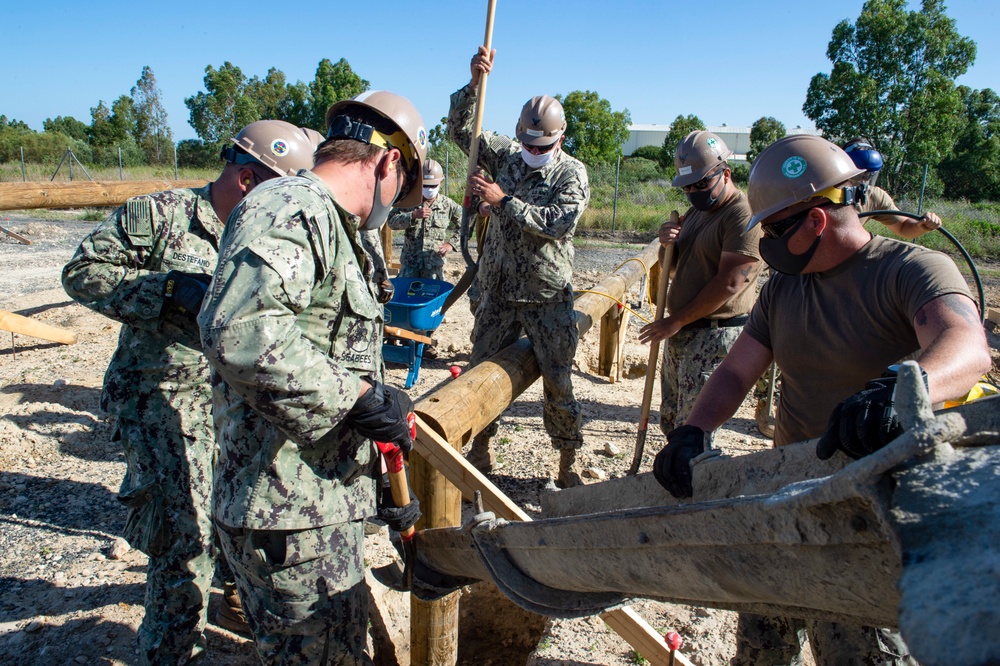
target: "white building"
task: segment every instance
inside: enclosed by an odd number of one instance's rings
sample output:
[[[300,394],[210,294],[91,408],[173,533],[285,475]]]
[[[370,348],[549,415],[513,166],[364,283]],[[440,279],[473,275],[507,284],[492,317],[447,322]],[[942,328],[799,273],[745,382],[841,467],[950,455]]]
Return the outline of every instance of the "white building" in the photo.
[[[623,146],[623,156],[629,156],[637,149],[644,146],[651,146],[662,147],[670,128],[670,124],[634,124],[629,126],[629,137]],[[729,126],[724,124],[720,126],[708,126],[707,130],[719,136],[735,154],[734,161],[739,162],[745,162],[747,153],[750,147],[750,126]],[[804,129],[800,125],[786,131],[788,135],[803,134],[822,135],[818,130]]]

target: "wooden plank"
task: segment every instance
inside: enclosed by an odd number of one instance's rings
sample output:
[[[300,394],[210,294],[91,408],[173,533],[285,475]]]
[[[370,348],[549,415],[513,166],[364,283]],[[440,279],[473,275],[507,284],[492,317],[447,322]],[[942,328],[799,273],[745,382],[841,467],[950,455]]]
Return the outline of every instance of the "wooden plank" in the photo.
[[[530,521],[531,517],[464,459],[455,448],[417,416],[417,437],[414,443],[414,451],[442,474],[462,492],[463,496],[471,500],[476,490],[480,491],[484,507],[499,517],[512,521]],[[660,635],[631,609],[624,607],[602,614],[601,618],[646,659],[655,664],[667,664],[671,653]],[[677,657],[680,664],[690,663],[679,660],[681,656],[678,652]]]
[[[996,308],[989,307],[987,310],[987,320],[999,326],[1000,326],[1000,311]]]
[[[20,334],[69,345],[77,343],[77,334],[71,331],[33,320],[29,318],[6,311],[0,310],[0,329]]]
[[[23,244],[27,245],[31,245],[32,241],[16,233],[11,231],[5,227],[0,226],[0,232],[1,232]]]
[[[131,197],[171,189],[190,187],[204,187],[206,180],[193,180],[100,181],[45,182],[16,182],[0,183],[0,210],[16,210],[42,208],[110,207],[119,206]]]
[[[623,638],[654,666],[670,666],[670,651],[662,637],[640,616],[630,607],[623,607],[618,609],[601,614],[601,619],[613,630]],[[674,663],[683,666],[694,666],[692,662],[679,651],[674,653]]]

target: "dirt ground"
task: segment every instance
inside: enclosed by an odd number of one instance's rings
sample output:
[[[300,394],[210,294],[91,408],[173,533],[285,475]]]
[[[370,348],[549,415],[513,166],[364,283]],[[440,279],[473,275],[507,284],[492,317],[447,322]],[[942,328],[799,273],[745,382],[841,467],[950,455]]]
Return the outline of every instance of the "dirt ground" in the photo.
[[[112,424],[97,408],[103,373],[116,343],[119,325],[72,302],[60,288],[59,272],[82,238],[94,225],[69,212],[57,220],[12,215],[4,225],[34,241],[28,247],[0,237],[0,308],[75,331],[80,340],[70,347],[0,331],[0,590],[0,663],[66,664],[135,664],[134,637],[143,613],[144,555],[129,549],[118,537],[126,514],[115,498],[125,468],[120,448],[110,442]],[[461,664],[640,664],[642,660],[597,618],[548,622],[527,620],[488,589],[472,589],[463,603],[459,646]],[[635,342],[639,323],[633,318],[624,355],[623,380],[613,383],[595,374],[598,333],[595,328],[581,342],[574,375],[577,396],[585,408],[583,464],[598,478],[624,476],[634,447],[648,348]],[[537,381],[501,416],[495,484],[534,517],[539,511],[539,496],[556,471],[558,460],[541,425],[541,386]],[[642,601],[633,606],[656,630],[680,632],[684,642],[682,650],[695,664],[722,664],[732,655],[735,614],[724,611]],[[435,333],[437,355],[425,358],[418,382],[410,391],[415,400],[451,379],[449,366],[467,367],[472,317],[463,298]],[[643,245],[579,239],[575,285],[585,289],[640,250]],[[727,453],[745,453],[770,445],[757,432],[749,399],[718,435],[717,442]],[[235,666],[258,663],[251,642],[210,624],[208,663]],[[372,565],[389,552],[385,529],[369,537]],[[650,425],[643,470],[665,441],[655,424]],[[1000,305],[1000,279],[987,283],[987,302],[993,307]],[[402,388],[407,368],[390,365],[388,382]],[[1000,336],[990,327],[995,369],[1000,357]],[[447,279],[457,280],[461,259],[452,258]],[[216,589],[212,609],[222,600]]]

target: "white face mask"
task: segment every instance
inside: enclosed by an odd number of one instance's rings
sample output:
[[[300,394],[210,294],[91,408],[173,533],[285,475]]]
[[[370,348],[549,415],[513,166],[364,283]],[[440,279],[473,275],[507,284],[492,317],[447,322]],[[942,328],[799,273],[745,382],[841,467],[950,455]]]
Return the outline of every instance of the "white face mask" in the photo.
[[[422,195],[425,200],[430,200],[436,197],[438,193],[440,185],[436,185],[434,186],[424,186],[422,189]]]
[[[548,164],[553,158],[558,150],[558,148],[554,148],[548,152],[536,155],[529,152],[523,145],[521,151],[522,158],[527,165],[531,168],[536,169],[540,168]]]

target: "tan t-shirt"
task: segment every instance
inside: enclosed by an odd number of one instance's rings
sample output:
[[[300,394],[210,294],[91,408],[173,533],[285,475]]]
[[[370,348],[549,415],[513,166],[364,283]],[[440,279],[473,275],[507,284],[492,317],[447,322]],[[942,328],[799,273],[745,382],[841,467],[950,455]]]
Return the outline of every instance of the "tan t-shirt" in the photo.
[[[772,351],[783,378],[774,442],[779,446],[819,436],[824,431],[831,413],[840,401],[863,388],[866,382],[881,375],[890,364],[900,361],[920,348],[912,321],[920,308],[935,298],[949,294],[971,295],[964,279],[948,255],[897,240],[876,236],[852,257],[828,272],[791,276],[777,273],[765,284],[744,331]]]
[[[755,302],[757,278],[764,265],[760,260],[759,245],[761,234],[759,225],[748,231],[744,230],[752,215],[748,202],[742,191],[738,192],[718,210],[706,212],[691,208],[686,212],[681,231],[677,240],[674,259],[676,270],[670,284],[667,299],[669,311],[675,311],[691,302],[708,282],[718,274],[722,252],[726,251],[752,257],[758,260],[738,292],[712,314],[710,318],[727,318],[748,313]]]

